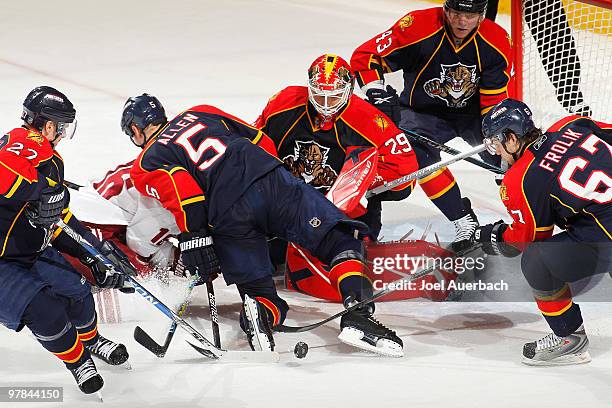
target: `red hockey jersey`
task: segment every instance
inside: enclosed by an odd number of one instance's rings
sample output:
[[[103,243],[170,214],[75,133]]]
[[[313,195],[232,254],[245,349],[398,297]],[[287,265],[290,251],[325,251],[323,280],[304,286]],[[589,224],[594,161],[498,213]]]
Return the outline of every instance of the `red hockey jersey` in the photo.
[[[332,126],[320,127],[319,117],[314,107],[308,102],[308,89],[303,86],[290,86],[272,97],[256,122],[256,126],[269,136],[276,148],[279,157],[294,176],[304,179],[309,184],[325,194],[335,181],[345,161],[347,150],[355,146],[372,146],[378,149],[378,175],[385,181],[390,181],[417,170],[418,164],[413,150],[406,136],[395,126],[391,120],[371,105],[355,95],[351,96],[347,105],[336,117]]]

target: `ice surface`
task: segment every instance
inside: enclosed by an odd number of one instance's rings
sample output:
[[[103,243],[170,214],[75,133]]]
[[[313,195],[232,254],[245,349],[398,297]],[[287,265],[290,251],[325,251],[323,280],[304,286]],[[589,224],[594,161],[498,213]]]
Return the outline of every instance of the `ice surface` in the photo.
[[[349,58],[355,46],[388,27],[410,9],[430,7],[430,3],[381,0],[302,0],[218,1],[188,0],[173,2],[157,0],[88,2],[69,0],[43,2],[3,2],[0,47],[0,124],[7,130],[19,124],[21,102],[29,90],[44,83],[61,89],[75,102],[80,123],[75,140],[59,145],[66,162],[66,178],[80,184],[137,155],[138,151],[121,132],[118,121],[126,97],[148,91],[161,98],[170,114],[196,104],[210,103],[247,120],[254,121],[270,96],[289,84],[304,84],[309,63],[324,52],[333,52]],[[583,366],[546,369],[526,367],[519,362],[523,343],[543,336],[548,329],[533,303],[448,303],[410,302],[378,304],[377,318],[397,330],[405,345],[405,357],[398,360],[375,357],[339,344],[337,321],[309,333],[276,335],[282,362],[272,365],[227,364],[207,362],[183,342],[189,337],[179,330],[165,359],[158,359],[133,341],[132,330],[138,323],[161,343],[169,321],[137,295],[121,298],[126,321],[117,325],[103,325],[100,330],[109,338],[125,342],[131,354],[132,371],[97,364],[105,380],[104,406],[205,407],[495,407],[610,406],[612,377],[610,305],[601,303],[582,306],[592,346],[593,363]],[[0,385],[63,386],[65,391],[63,407],[100,406],[95,398],[80,394],[72,378],[55,357],[42,349],[26,329],[17,335],[0,326]],[[429,221],[444,240],[452,237],[452,226],[444,220],[419,189],[405,202],[385,204],[383,236],[397,240],[412,227],[419,236]],[[505,215],[491,174],[467,164],[453,166],[464,194],[470,197],[482,221],[493,221]],[[223,346],[244,351],[249,347],[236,323],[240,307],[235,289],[216,281]],[[292,305],[288,324],[313,322],[339,310],[340,306],[285,292],[281,295]],[[204,288],[197,288],[187,319],[210,336]],[[291,351],[297,341],[306,341],[311,348],[305,360],[296,360]],[[26,403],[2,406],[41,406]]]

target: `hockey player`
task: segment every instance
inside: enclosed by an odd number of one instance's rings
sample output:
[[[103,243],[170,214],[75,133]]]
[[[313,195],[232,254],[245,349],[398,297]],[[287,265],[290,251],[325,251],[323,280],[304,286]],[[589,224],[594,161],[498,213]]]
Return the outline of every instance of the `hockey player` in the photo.
[[[514,256],[523,251],[521,262],[523,274],[534,292],[537,305],[553,332],[544,338],[524,345],[523,362],[532,365],[553,365],[583,363],[590,361],[587,339],[579,306],[572,301],[572,296],[568,283],[597,274],[612,271],[612,145],[612,126],[577,116],[570,116],[556,123],[545,134],[534,126],[530,109],[521,101],[506,99],[488,112],[483,121],[483,133],[487,142],[510,168],[505,175],[500,188],[500,196],[513,221],[509,226],[502,221],[479,227],[472,239],[481,242],[486,253]],[[555,224],[565,231],[552,236]]]
[[[55,223],[61,218],[121,267],[124,261],[123,254],[108,242],[100,242],[87,231],[68,209],[69,195],[63,184],[63,161],[55,148],[62,138],[72,138],[76,127],[75,108],[65,95],[51,87],[42,86],[30,91],[23,104],[23,126],[12,130],[0,138],[0,237],[2,244],[0,252],[0,322],[11,330],[19,331],[26,325],[42,346],[62,360],[73,375],[80,389],[85,393],[97,392],[104,384],[90,355],[95,355],[111,365],[123,364],[129,357],[124,345],[112,342],[98,333],[96,314],[90,286],[58,252],[64,252],[78,258],[91,268],[97,284],[102,287],[113,288],[123,287],[123,274],[114,269],[109,269],[92,257],[61,229],[55,229]]]
[[[510,41],[506,32],[498,25],[484,18],[487,0],[446,0],[444,6],[410,12],[389,29],[358,47],[351,58],[351,65],[369,102],[387,114],[400,128],[407,129],[442,143],[459,136],[474,146],[482,143],[480,123],[482,116],[494,105],[508,96],[507,89],[511,68]],[[456,251],[466,246],[478,223],[467,199],[462,200],[459,187],[449,169],[443,169],[418,181],[424,191],[447,218],[454,223],[456,235],[452,246]],[[426,166],[440,160],[440,150],[414,142],[413,146],[420,166]],[[391,86],[384,83],[384,74],[403,70],[404,88],[400,98]],[[482,158],[497,165],[497,159],[485,153]]]
[[[160,109],[159,102],[148,94],[128,99],[123,111],[122,128],[142,150],[130,173],[135,186],[142,194],[158,199],[172,213],[181,232],[179,238],[183,266],[206,282],[222,271],[226,284],[236,284],[244,303],[241,325],[253,350],[274,350],[272,328],[282,323],[288,310],[288,304],[278,296],[272,278],[266,235],[271,234],[301,245],[332,266],[331,275],[347,304],[371,296],[373,287],[364,273],[365,264],[361,242],[353,237],[355,229],[365,227],[361,223],[350,220],[315,190],[287,172],[280,161],[254,145],[268,138],[261,131],[212,106],[202,105],[185,110],[169,122],[154,120],[156,110]],[[396,334],[373,318],[374,304],[343,316],[339,340],[357,347],[390,356],[402,356],[402,342]]]
[[[353,94],[354,76],[348,63],[335,54],[325,54],[315,59],[308,70],[308,86],[291,86],[284,89],[271,98],[255,124],[273,140],[279,158],[293,175],[303,180],[325,195],[336,180],[351,151],[358,147],[375,147],[378,152],[377,176],[372,187],[418,170],[416,158],[408,139],[384,114]],[[413,181],[368,200],[366,214],[358,219],[369,225],[369,236],[374,242],[377,238],[381,228],[381,200],[401,200],[410,194],[414,185]]]
[[[77,212],[78,208],[73,209],[85,225],[90,228],[95,235],[104,239],[110,240],[126,254],[137,271],[139,276],[146,276],[153,273],[155,277],[165,281],[170,270],[175,267],[178,256],[178,249],[168,240],[180,232],[176,226],[173,215],[156,200],[141,194],[135,189],[129,175],[134,161],[130,161],[107,172],[104,176],[72,193],[73,200],[82,200],[84,211]],[[114,210],[114,216],[105,221],[97,217],[100,211]]]

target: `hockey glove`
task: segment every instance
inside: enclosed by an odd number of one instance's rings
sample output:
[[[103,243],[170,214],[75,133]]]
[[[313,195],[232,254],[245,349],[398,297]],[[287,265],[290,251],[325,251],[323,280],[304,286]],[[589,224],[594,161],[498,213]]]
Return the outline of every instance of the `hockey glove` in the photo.
[[[508,226],[501,219],[493,224],[484,225],[477,227],[471,239],[474,242],[478,242],[482,244],[482,248],[485,253],[491,255],[502,255],[508,257],[513,257],[519,255],[520,251],[514,247],[504,242],[503,238],[503,234]]]
[[[399,125],[401,118],[401,114],[399,102],[399,98],[395,89],[391,86],[387,85],[386,89],[374,88],[367,90],[366,95],[367,101],[386,115],[392,120],[394,124]]]
[[[197,275],[199,278],[196,285],[200,285],[207,282],[213,281],[221,271],[219,261],[213,247],[213,239],[205,232],[183,232],[178,237],[181,254],[181,262],[184,267],[185,272],[185,276],[190,277]]]
[[[44,188],[41,193],[40,198],[36,201],[29,202],[25,210],[26,216],[31,224],[37,227],[49,228],[59,220],[62,212],[69,202],[69,194],[66,188],[60,183],[55,186],[49,186]]]
[[[115,289],[124,288],[125,275],[136,276],[136,270],[131,264],[127,256],[111,241],[103,240],[100,253],[110,260],[114,266],[109,268],[106,264],[87,253],[80,257],[80,261],[91,269],[95,281],[97,286],[103,288],[113,288]]]

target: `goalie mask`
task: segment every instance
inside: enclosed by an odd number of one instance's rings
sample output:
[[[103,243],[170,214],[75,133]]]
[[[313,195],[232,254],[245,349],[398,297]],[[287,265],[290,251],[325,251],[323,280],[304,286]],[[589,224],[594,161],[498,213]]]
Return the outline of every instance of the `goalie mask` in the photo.
[[[311,65],[308,71],[308,87],[309,101],[315,108],[320,115],[327,119],[333,116],[345,107],[353,91],[354,81],[354,76],[348,63],[339,56],[332,54],[324,54],[316,59]]]

